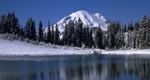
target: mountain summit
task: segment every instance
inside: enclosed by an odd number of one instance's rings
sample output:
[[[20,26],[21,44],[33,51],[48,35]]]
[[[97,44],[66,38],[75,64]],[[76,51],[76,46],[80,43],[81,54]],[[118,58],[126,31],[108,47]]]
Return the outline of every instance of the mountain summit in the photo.
[[[88,11],[83,10],[79,10],[79,11],[73,13],[68,16],[67,16],[63,18],[58,22],[57,21],[58,28],[59,26],[59,31],[62,32],[63,32],[65,28],[64,28],[66,23],[67,23],[71,20],[75,22],[79,20],[79,17],[83,23],[83,26],[87,26],[87,24],[90,28],[97,27],[100,25],[102,30],[104,31],[108,30],[107,29],[108,24],[107,21],[104,16],[103,17],[100,13],[96,13],[92,14],[87,12]]]

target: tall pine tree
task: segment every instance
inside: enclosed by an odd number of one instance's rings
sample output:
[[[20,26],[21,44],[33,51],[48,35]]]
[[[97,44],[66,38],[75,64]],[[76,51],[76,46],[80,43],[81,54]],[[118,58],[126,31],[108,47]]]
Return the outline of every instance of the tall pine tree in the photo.
[[[26,23],[25,28],[25,37],[32,40],[36,40],[36,35],[35,22],[31,19],[33,18],[29,18]]]
[[[36,34],[35,23],[36,22],[32,20],[31,28],[31,32],[30,36],[31,38],[29,39],[36,40],[36,36],[37,38]]]
[[[39,27],[39,31],[38,29],[39,34],[38,37],[38,41],[43,41],[43,29],[42,22],[40,20]]]
[[[55,27],[54,40],[54,44],[59,44],[60,39],[59,38],[59,33],[58,26],[57,23]]]
[[[54,25],[52,25],[51,37],[51,43],[54,44]]]
[[[83,41],[82,34],[83,36],[82,32],[83,28],[83,23],[79,17],[79,19],[77,23],[77,27],[75,33],[76,38],[77,36],[76,43],[78,47],[81,47],[82,39]]]
[[[50,27],[50,23],[48,21],[48,27],[46,40],[47,43],[51,43],[51,32]]]
[[[95,44],[96,48],[104,49],[102,48],[104,48],[103,45],[103,41],[102,43],[103,38],[102,40],[103,36],[103,33],[100,27],[100,24],[99,26],[96,30],[95,37]]]
[[[115,48],[116,44],[115,43],[115,37],[117,33],[120,29],[120,23],[118,22],[111,22],[108,27],[107,34],[108,32],[108,38],[109,48]]]
[[[141,23],[141,27],[139,29],[139,48],[148,48],[149,44],[148,37],[149,32],[148,34],[149,27],[149,23],[148,18],[147,16],[144,16],[142,22]]]

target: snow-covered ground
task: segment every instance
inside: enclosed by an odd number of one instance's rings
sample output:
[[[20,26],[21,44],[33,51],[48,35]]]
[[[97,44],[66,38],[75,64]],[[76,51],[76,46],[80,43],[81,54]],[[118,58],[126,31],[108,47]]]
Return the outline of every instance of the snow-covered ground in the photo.
[[[150,54],[150,49],[136,50],[137,49],[127,50],[121,50],[109,51],[97,49],[85,49],[74,47],[67,47],[63,46],[65,47],[60,46],[56,47],[48,46],[49,47],[44,46],[36,45],[29,43],[24,42],[16,40],[11,41],[7,40],[4,40],[0,39],[0,56],[42,56],[57,55],[84,55],[96,53],[99,54],[106,54],[121,55],[125,55],[140,54]]]
[[[133,49],[129,50],[122,50],[108,51],[103,51],[102,54],[110,54],[123,55],[127,55],[140,54],[146,54],[150,55],[150,49]]]
[[[15,40],[11,41],[7,40],[1,40],[0,38],[0,55],[3,56],[12,56],[10,55],[15,56],[25,56],[23,55],[28,56],[38,56],[53,55],[64,55],[79,54],[89,54],[91,50],[85,49],[67,48],[67,47],[65,48],[61,47],[61,48],[45,47],[46,46],[33,45],[33,44],[20,41]]]

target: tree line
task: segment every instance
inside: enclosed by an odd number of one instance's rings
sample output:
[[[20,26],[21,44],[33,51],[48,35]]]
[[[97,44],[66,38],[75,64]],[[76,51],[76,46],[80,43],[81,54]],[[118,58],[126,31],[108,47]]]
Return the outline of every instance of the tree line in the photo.
[[[48,26],[45,31],[45,29],[43,29],[43,25],[41,20],[36,28],[35,23],[35,22],[32,18],[28,18],[25,24],[25,26],[21,26],[17,17],[16,17],[14,12],[10,12],[12,13],[4,14],[0,15],[0,33],[3,34],[11,34],[19,36],[22,38],[28,39],[30,40],[48,43],[59,45],[74,46],[86,48],[91,48],[110,49],[119,49],[138,48],[150,48],[150,19],[148,16],[144,16],[142,20],[137,22],[133,24],[132,22],[127,25],[121,25],[120,22],[116,21],[113,21],[109,23],[107,31],[104,31],[102,30],[100,25],[93,28],[91,28],[87,25],[85,26],[81,20],[80,18],[77,22],[71,21],[70,21],[65,25],[64,32],[61,33],[60,34],[57,23],[56,25],[50,25],[49,21],[48,24]]]

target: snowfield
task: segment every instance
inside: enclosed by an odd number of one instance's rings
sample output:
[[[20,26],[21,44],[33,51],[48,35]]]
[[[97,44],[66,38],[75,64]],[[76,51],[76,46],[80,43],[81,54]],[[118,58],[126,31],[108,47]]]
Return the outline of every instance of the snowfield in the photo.
[[[33,45],[33,44],[20,41],[16,40],[11,41],[7,40],[4,40],[0,39],[0,56],[43,56],[58,55],[81,55],[96,54],[94,53],[99,54],[105,54],[120,55],[126,55],[141,54],[148,54],[149,56],[150,52],[150,49],[136,50],[137,49],[127,50],[119,50],[109,51],[97,49],[85,49],[74,47],[68,47],[62,46],[54,47],[50,46],[46,47],[47,46]]]
[[[92,51],[86,49],[82,49],[66,48],[60,48],[62,49],[58,48],[48,47],[36,45],[34,45],[30,43],[23,42],[15,40],[11,41],[7,40],[0,40],[0,55],[3,56],[38,56],[53,55],[64,55],[79,54],[87,54]]]

